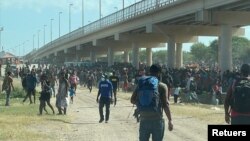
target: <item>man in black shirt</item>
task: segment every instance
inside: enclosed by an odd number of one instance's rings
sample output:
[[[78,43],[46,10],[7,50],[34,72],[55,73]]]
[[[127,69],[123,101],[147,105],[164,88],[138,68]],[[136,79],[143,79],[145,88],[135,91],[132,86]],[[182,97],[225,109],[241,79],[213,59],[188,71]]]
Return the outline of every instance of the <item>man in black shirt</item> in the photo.
[[[117,75],[116,77],[115,71],[113,71],[112,76],[109,77],[109,79],[111,82],[113,86],[114,99],[115,101],[114,100],[114,105],[116,105],[117,99],[116,95],[117,93],[117,88],[119,91],[119,79]]]

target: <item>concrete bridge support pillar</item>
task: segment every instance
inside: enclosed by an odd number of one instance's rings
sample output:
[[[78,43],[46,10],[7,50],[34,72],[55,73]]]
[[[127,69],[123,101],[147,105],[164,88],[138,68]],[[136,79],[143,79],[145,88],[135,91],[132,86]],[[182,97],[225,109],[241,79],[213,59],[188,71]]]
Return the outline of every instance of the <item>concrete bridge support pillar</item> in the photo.
[[[124,51],[124,62],[129,63],[129,52],[128,51]]]
[[[169,39],[168,46],[168,57],[167,55],[168,61],[168,67],[170,68],[174,68],[175,66],[175,56],[176,58],[175,51],[175,41],[174,37],[170,37]]]
[[[221,36],[219,36],[218,39],[218,49],[217,50],[218,54],[217,52],[218,56],[217,60],[218,62],[218,68],[221,69],[221,58],[220,60],[221,56]]]
[[[65,58],[64,56],[64,62],[68,62],[70,60],[67,54],[68,54],[68,49],[64,49],[64,54]]]
[[[114,65],[114,53],[112,48],[110,46],[108,49],[108,57],[107,55],[108,59],[108,66],[110,66]]]
[[[220,61],[221,71],[223,72],[227,70],[233,71],[232,70],[232,27],[228,25],[222,25],[221,28],[221,39],[220,43],[221,41],[220,52]]]
[[[53,63],[56,64],[57,64],[58,59],[58,55],[57,52],[54,52],[54,54],[53,59],[54,57]]]
[[[133,55],[133,65],[138,71],[139,67],[139,51],[138,44],[134,43],[132,43]]]
[[[63,62],[68,62],[68,60],[69,60],[67,56],[63,57],[66,59],[64,59],[65,61]]]
[[[78,62],[80,60],[78,55],[76,53],[75,57],[75,61]]]
[[[177,68],[181,68],[183,65],[183,54],[182,47],[182,43],[176,43],[176,66]]]
[[[79,45],[76,46],[75,55],[75,61],[79,62],[80,60],[80,55],[77,53],[80,52],[81,48],[81,46]]]
[[[91,51],[90,54],[90,61],[93,63],[97,62],[96,61],[96,55],[95,51]]]
[[[147,66],[151,66],[152,64],[152,48],[146,48],[147,60]]]

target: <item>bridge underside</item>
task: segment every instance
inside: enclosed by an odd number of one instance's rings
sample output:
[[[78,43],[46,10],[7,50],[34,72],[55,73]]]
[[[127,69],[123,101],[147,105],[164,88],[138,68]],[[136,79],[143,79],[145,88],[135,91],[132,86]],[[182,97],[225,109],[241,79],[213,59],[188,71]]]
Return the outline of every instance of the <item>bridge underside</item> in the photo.
[[[178,0],[173,6],[161,7],[145,14],[138,15],[133,18],[103,28],[92,33],[85,34],[78,36],[81,34],[68,34],[64,40],[57,39],[58,41],[35,52],[30,53],[26,57],[29,61],[48,60],[55,60],[55,62],[76,61],[88,59],[92,61],[96,61],[98,57],[102,57],[106,56],[110,66],[114,63],[112,60],[115,53],[119,53],[124,52],[124,56],[127,56],[128,51],[133,51],[133,63],[137,68],[139,60],[137,57],[139,48],[147,48],[148,65],[152,64],[151,48],[167,47],[168,65],[170,67],[182,67],[182,43],[192,43],[198,41],[198,36],[217,36],[221,43],[219,46],[218,50],[220,67],[222,71],[227,70],[232,70],[232,49],[231,40],[232,36],[242,36],[246,33],[242,27],[250,24],[250,1],[246,0],[191,0],[187,1],[183,0]],[[128,61],[126,58],[124,61]]]

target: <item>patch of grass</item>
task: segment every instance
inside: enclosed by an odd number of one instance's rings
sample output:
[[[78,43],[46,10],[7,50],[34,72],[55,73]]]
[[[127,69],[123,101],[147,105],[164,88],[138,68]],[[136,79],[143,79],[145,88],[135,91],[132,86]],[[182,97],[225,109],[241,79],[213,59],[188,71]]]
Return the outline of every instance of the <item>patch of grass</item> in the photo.
[[[14,78],[13,81],[14,91],[11,92],[11,98],[24,98],[26,94],[26,93],[23,89],[21,84],[21,80],[16,78]],[[5,93],[6,92],[2,91],[0,93],[0,99],[4,99],[5,97]],[[2,80],[2,78],[0,78],[1,82]],[[1,83],[2,85],[2,82]]]
[[[47,140],[51,140],[51,141],[56,139],[56,135],[50,134],[54,132],[49,130],[54,130],[55,126],[55,121],[61,121],[56,124],[56,127],[60,127],[61,129],[62,125],[65,129],[65,123],[66,123],[70,122],[70,118],[66,116],[47,115],[45,114],[41,116],[37,115],[38,113],[38,104],[30,105],[24,105],[20,104],[17,100],[12,100],[12,104],[13,103],[10,107],[0,106],[0,110],[1,114],[0,119],[0,128],[1,126],[0,135],[0,140],[15,140],[22,141]]]
[[[199,119],[208,123],[219,124],[225,123],[224,118],[224,111],[222,105],[216,106],[212,105],[198,104],[171,104],[170,106],[172,114],[176,116],[193,117]]]
[[[196,118],[203,121],[208,123],[219,124],[225,123],[224,118],[224,112],[223,105],[218,105],[200,104],[188,103],[184,103],[174,104],[173,101],[173,97],[170,97],[170,107],[172,115],[175,116],[191,117]],[[131,93],[118,92],[118,98],[124,99],[130,101]]]
[[[33,104],[29,105],[28,102],[23,104],[22,101],[26,93],[22,90],[21,83],[16,79],[14,79],[14,83],[15,91],[11,93],[10,106],[4,106],[5,102],[5,95],[0,93],[0,128],[1,126],[0,133],[0,141],[53,141],[58,140],[59,136],[54,134],[54,131],[61,130],[69,128],[66,123],[70,123],[71,121],[70,116],[60,116],[49,114],[45,114],[41,116],[37,115],[39,108],[39,102],[38,98],[40,95],[36,93],[37,99],[37,104]],[[47,105],[47,109],[49,113],[52,113],[48,107]],[[53,110],[56,110],[55,106]]]
[[[18,140],[22,141],[27,140],[27,141],[36,140],[40,140],[45,137],[47,136],[45,135],[44,134],[42,138],[41,135],[41,134],[27,130],[29,125],[33,124],[37,122],[37,120],[35,117],[25,116],[20,116],[8,115],[8,117],[6,120],[6,116],[2,116],[0,119],[0,125],[3,130],[1,131],[0,136],[0,140]]]

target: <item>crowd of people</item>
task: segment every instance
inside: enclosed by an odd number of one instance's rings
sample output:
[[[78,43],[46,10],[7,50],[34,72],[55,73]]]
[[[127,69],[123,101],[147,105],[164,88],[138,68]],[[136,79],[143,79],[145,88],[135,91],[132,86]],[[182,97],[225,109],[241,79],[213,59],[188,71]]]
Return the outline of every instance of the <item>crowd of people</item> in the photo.
[[[85,67],[81,66],[57,67],[59,66],[49,65],[50,66],[41,65],[37,68],[34,66],[28,66],[18,69],[18,77],[20,77],[22,82],[22,87],[26,90],[26,95],[22,102],[24,102],[29,98],[30,105],[31,104],[36,102],[36,88],[39,83],[43,92],[43,85],[49,85],[51,89],[51,96],[55,97],[56,95],[55,85],[60,83],[60,74],[63,73],[65,74],[65,78],[69,84],[66,89],[71,91],[70,101],[73,102],[73,96],[76,96],[77,85],[83,86],[88,88],[91,94],[93,87],[98,87],[98,83],[101,79],[103,74],[107,75],[112,83],[113,87],[114,100],[114,104],[116,104],[117,100],[116,96],[117,90],[121,90],[125,92],[132,92],[135,88],[137,83],[137,79],[142,76],[149,74],[149,68],[145,65],[141,64],[139,70],[137,70],[129,63],[117,63],[111,67],[105,67],[107,64],[103,62],[97,62],[91,66]],[[218,104],[223,104],[224,99],[222,98],[222,94],[225,93],[228,88],[235,78],[239,75],[239,71],[232,71],[234,72],[227,71],[223,73],[217,70],[208,69],[204,67],[202,68],[189,68],[189,67],[178,69],[174,69],[168,68],[163,65],[162,68],[162,72],[160,78],[162,82],[168,86],[168,98],[173,95],[175,103],[182,102],[185,100],[180,98],[180,94],[183,94],[190,99],[195,102],[199,102],[197,95],[206,94],[215,95],[218,101]],[[50,97],[46,96],[42,93],[42,99],[49,102]],[[9,102],[6,102],[6,105],[9,105]]]
[[[163,65],[152,65],[151,67],[147,67],[144,65],[140,65],[140,69],[136,70],[130,63],[118,63],[111,67],[104,67],[108,64],[102,63],[97,63],[92,66],[86,67],[81,66],[59,67],[51,65],[49,66],[41,66],[37,68],[33,67],[29,70],[29,66],[22,68],[20,68],[18,73],[22,83],[22,86],[26,93],[26,95],[23,100],[23,104],[29,97],[29,103],[31,104],[36,103],[36,92],[37,85],[41,85],[39,113],[42,116],[43,111],[48,112],[46,106],[47,104],[55,115],[55,111],[50,102],[51,97],[56,97],[56,106],[59,115],[67,114],[68,100],[73,104],[73,100],[77,90],[78,85],[86,87],[91,94],[93,87],[97,87],[98,91],[96,100],[99,104],[100,123],[105,120],[106,124],[109,120],[110,110],[110,104],[117,105],[117,92],[120,88],[125,92],[132,92],[131,103],[136,105],[140,108],[137,109],[138,114],[137,118],[140,123],[140,140],[148,140],[150,133],[155,141],[162,139],[164,132],[164,127],[163,112],[160,110],[143,112],[140,107],[146,106],[139,103],[143,101],[137,102],[141,95],[140,85],[139,84],[145,76],[155,76],[159,82],[157,88],[157,92],[153,92],[152,96],[147,99],[160,98],[154,102],[160,104],[160,106],[156,104],[155,107],[161,107],[166,115],[168,120],[168,129],[173,131],[173,126],[169,104],[170,96],[174,96],[174,103],[182,102],[179,98],[180,92],[183,88],[185,94],[192,98],[196,103],[200,102],[196,95],[205,93],[208,94],[216,95],[220,104],[223,104],[224,102],[221,96],[223,92],[225,92],[232,87],[232,85],[241,74],[241,72],[236,70],[232,72],[228,71],[222,73],[221,71],[204,68],[193,68],[171,69]],[[6,106],[10,106],[10,94],[13,89],[14,91],[12,73],[9,71],[4,79],[3,88],[6,92]],[[229,122],[229,112],[226,113],[226,121]],[[227,103],[225,111],[229,111],[229,107]],[[248,73],[243,75],[248,78],[250,70],[250,68]],[[55,90],[55,85],[58,84],[58,91]],[[105,113],[105,117],[103,111],[104,105],[106,110]],[[160,94],[157,97],[154,93]]]

